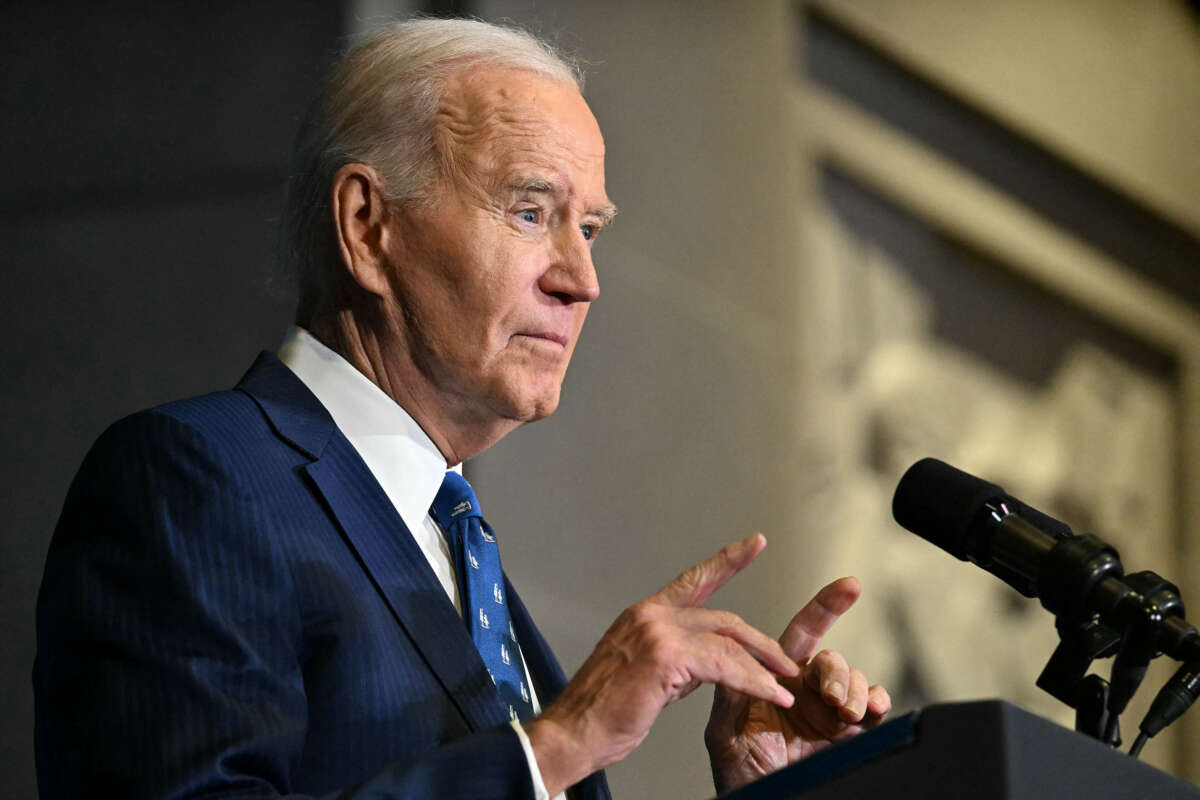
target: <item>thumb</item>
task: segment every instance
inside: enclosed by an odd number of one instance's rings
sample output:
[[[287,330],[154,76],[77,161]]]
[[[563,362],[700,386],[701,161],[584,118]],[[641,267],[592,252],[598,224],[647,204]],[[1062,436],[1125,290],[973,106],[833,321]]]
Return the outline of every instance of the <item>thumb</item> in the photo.
[[[756,533],[746,539],[728,544],[714,555],[686,570],[665,586],[649,599],[668,605],[680,607],[694,607],[702,605],[722,585],[752,562],[766,546],[766,539],[762,534]]]

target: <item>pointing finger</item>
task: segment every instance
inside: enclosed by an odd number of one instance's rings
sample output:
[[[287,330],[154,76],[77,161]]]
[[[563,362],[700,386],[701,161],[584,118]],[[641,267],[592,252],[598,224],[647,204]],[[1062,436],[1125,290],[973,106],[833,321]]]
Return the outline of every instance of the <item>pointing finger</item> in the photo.
[[[715,683],[745,694],[785,707],[791,707],[795,701],[794,695],[787,689],[779,684],[775,676],[761,665],[745,650],[727,638],[714,634],[704,634],[698,640],[697,652],[690,665],[690,672],[693,677],[707,683]]]
[[[849,609],[860,595],[861,589],[856,578],[846,577],[837,580],[822,588],[791,620],[780,638],[784,651],[791,657],[802,663],[816,652],[823,637],[843,613]]]
[[[674,621],[692,630],[714,633],[731,639],[739,644],[764,666],[778,674],[791,677],[800,673],[799,666],[786,655],[777,641],[748,624],[737,615],[730,612],[705,609],[686,608],[674,610]]]
[[[649,599],[669,605],[683,607],[701,606],[723,584],[753,561],[766,545],[766,538],[757,533],[746,539],[728,544],[716,554],[685,571]]]

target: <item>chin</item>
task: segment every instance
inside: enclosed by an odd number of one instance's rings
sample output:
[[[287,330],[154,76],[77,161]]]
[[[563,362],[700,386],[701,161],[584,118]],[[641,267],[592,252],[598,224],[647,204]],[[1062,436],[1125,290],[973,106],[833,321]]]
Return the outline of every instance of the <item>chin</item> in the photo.
[[[504,364],[502,369],[493,370],[484,382],[477,384],[488,409],[496,416],[519,423],[526,423],[540,420],[554,413],[559,406],[562,383],[565,376],[566,364],[549,365],[538,363],[526,363]]]
[[[522,387],[525,391],[506,392],[497,407],[502,409],[502,416],[511,420],[523,423],[533,422],[544,418],[554,413],[558,406],[560,397],[559,385],[556,381],[553,387],[548,387],[541,391],[530,391],[528,386]]]
[[[521,404],[513,418],[524,423],[533,422],[546,418],[555,412],[559,403],[559,398],[557,392],[550,398],[539,398],[527,403]]]

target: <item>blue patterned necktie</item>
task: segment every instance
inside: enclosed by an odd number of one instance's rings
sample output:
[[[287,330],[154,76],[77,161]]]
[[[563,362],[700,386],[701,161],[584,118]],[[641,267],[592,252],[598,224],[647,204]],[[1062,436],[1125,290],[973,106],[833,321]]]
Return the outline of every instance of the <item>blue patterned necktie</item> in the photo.
[[[454,557],[463,614],[472,638],[512,718],[525,720],[533,717],[533,708],[518,645],[506,602],[499,552],[494,534],[482,517],[477,499],[469,483],[457,472],[447,471],[430,513],[446,533]]]

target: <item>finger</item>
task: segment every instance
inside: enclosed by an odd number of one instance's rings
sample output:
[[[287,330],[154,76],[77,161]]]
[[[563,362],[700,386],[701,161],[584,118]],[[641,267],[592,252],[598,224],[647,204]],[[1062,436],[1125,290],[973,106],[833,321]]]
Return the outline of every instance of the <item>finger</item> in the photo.
[[[730,638],[746,650],[766,668],[778,674],[790,677],[799,676],[800,666],[788,656],[776,640],[748,624],[737,615],[727,611],[687,608],[676,609],[673,618],[675,623],[691,630],[713,633]]]
[[[692,677],[704,682],[715,683],[725,687],[787,708],[794,704],[795,699],[791,692],[779,684],[774,675],[751,657],[747,651],[728,638],[715,634],[704,634],[698,641],[698,651],[688,659],[688,668]]]
[[[873,685],[868,689],[867,710],[872,716],[879,718],[884,716],[891,710],[892,704],[889,693],[882,685]]]
[[[845,658],[839,653],[825,649],[810,660],[805,669],[805,683],[812,689],[819,692],[826,703],[833,706],[841,706],[846,702],[850,675],[850,670]]]
[[[700,606],[723,584],[753,561],[766,545],[766,538],[757,533],[745,539],[726,545],[721,551],[685,571],[649,599],[675,606],[688,607]]]
[[[846,700],[844,704],[839,708],[839,715],[842,720],[849,723],[857,723],[863,720],[866,712],[868,700],[868,685],[864,674],[856,669],[850,669]]]
[[[844,612],[849,609],[861,594],[861,588],[856,578],[846,577],[837,580],[822,588],[791,620],[780,638],[780,642],[785,652],[794,659],[801,662],[811,657],[818,648],[822,638]]]

